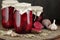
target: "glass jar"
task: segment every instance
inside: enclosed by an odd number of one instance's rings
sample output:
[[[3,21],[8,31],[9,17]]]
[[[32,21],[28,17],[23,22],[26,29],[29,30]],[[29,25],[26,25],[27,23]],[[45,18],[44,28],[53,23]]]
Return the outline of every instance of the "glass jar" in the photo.
[[[17,33],[22,33],[31,32],[32,26],[32,11],[30,7],[31,7],[31,4],[27,3],[20,3],[15,5],[15,9],[16,9],[14,13],[14,26]]]
[[[12,28],[13,26],[13,17],[14,9],[13,5],[18,2],[11,1],[13,2],[10,1],[6,2],[8,1],[3,1],[2,4],[2,9],[1,7],[2,13],[2,26],[5,28]]]

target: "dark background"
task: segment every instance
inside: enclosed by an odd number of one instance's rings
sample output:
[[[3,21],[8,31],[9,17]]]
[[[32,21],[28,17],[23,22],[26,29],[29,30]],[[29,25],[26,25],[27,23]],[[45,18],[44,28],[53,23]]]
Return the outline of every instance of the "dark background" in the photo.
[[[44,12],[43,12],[43,18],[49,18],[50,20],[56,19],[57,20],[57,22],[60,22],[60,0],[18,0],[19,2],[29,2],[29,3],[32,3],[32,5],[42,6],[44,8]],[[0,0],[0,9],[1,9],[1,2],[2,2],[2,0]],[[1,12],[0,12],[0,18],[1,18]],[[1,10],[0,10],[1,11]],[[1,19],[0,20],[1,20]]]

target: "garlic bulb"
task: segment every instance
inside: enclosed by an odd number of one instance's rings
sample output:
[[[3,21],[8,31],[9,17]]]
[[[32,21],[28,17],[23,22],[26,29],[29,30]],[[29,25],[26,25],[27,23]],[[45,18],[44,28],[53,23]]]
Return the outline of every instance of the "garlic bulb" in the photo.
[[[47,29],[51,23],[52,22],[48,19],[44,19],[43,18],[42,23]]]
[[[49,24],[49,29],[53,30],[57,30],[57,25],[55,23],[55,18],[53,22],[50,26]]]

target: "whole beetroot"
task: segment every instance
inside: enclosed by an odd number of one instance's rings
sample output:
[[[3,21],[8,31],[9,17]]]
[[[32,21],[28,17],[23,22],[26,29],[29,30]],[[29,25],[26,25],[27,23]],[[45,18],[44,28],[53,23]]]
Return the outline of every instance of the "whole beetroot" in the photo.
[[[34,28],[32,28],[32,32],[39,33],[42,31],[43,26],[39,21],[35,21],[34,24]]]

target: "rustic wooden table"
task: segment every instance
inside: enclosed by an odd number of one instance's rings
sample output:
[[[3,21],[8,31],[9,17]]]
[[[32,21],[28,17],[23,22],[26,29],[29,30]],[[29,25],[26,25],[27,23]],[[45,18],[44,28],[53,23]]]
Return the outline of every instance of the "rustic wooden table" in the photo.
[[[20,34],[20,37],[17,37],[5,36],[0,35],[0,38],[2,38],[6,40],[41,40],[51,38],[57,37],[55,36],[60,35],[60,27],[58,25],[59,28],[55,31],[51,31],[47,29],[43,29],[41,33],[37,34]],[[7,30],[3,28],[1,24],[0,26],[0,30]],[[31,37],[26,36],[29,35],[35,35]]]

